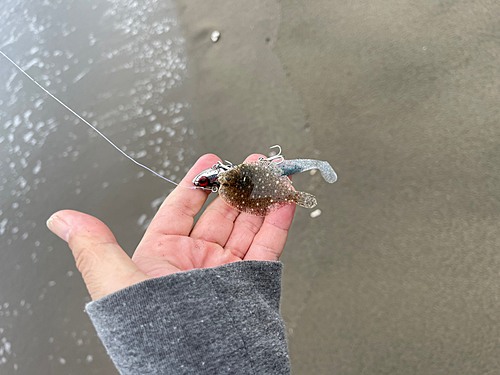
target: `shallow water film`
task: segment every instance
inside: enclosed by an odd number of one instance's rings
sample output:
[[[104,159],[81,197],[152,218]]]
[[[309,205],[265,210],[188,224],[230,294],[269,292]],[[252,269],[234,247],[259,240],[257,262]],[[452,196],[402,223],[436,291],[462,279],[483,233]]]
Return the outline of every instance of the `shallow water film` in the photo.
[[[83,311],[84,304],[89,300],[80,276],[64,246],[47,232],[45,221],[53,210],[71,208],[108,217],[110,223],[116,215],[128,218],[115,224],[130,235],[119,235],[130,250],[173,185],[159,183],[156,189],[148,189],[148,185],[159,182],[146,171],[134,167],[83,123],[50,98],[5,60],[0,58],[1,89],[0,94],[0,176],[1,180],[0,239],[2,251],[0,265],[0,373],[51,374],[116,373]],[[150,2],[146,5],[131,1],[85,2],[8,1],[0,3],[0,48],[42,85],[103,132],[131,156],[173,180],[179,180],[193,161],[196,133],[190,117],[191,105],[187,93],[187,60],[185,42],[180,29],[173,3]],[[137,207],[130,201],[141,202]]]
[[[284,253],[282,305],[294,374],[500,374],[499,324],[500,210],[500,126],[498,57],[500,4],[494,1],[282,1],[202,0],[154,1],[122,0],[88,1],[4,0],[0,2],[0,49],[55,95],[96,126],[129,155],[177,182],[200,155],[211,152],[238,165],[251,153],[267,153],[270,146],[280,144],[287,159],[307,158],[330,161],[340,179],[332,186],[314,171],[293,176],[295,189],[316,195],[319,205],[312,210],[298,209]],[[0,57],[0,374],[117,374],[82,307],[90,300],[67,245],[47,230],[44,223],[54,211],[68,207],[94,215],[109,225],[121,246],[131,254],[154,213],[173,186],[132,164]]]

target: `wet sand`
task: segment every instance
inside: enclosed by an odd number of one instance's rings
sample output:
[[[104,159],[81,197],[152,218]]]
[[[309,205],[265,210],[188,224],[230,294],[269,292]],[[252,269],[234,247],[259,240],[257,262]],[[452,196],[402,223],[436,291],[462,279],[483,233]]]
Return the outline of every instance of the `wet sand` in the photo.
[[[29,68],[29,72],[52,89],[140,160],[176,180],[200,155],[210,152],[236,163],[252,152],[267,153],[270,146],[280,144],[286,157],[328,159],[340,177],[333,186],[324,182],[319,174],[294,176],[294,186],[317,196],[322,215],[311,219],[309,211],[299,207],[282,260],[285,264],[282,311],[287,327],[293,374],[483,374],[500,372],[498,339],[499,241],[499,111],[498,106],[499,6],[493,1],[444,1],[431,3],[367,1],[266,2],[178,0],[177,4],[152,2],[143,9],[127,2],[45,7],[11,0],[2,9],[13,10],[8,22],[0,23],[1,49]],[[172,188],[129,163],[32,86],[0,59],[0,78],[6,88],[0,91],[0,176],[2,180],[0,226],[0,335],[6,363],[0,365],[1,374],[116,374],[82,308],[88,298],[68,248],[44,228],[46,217],[60,208],[78,209],[99,217],[112,228],[120,244],[131,253],[161,200]],[[209,40],[213,29],[222,32],[217,44]],[[174,78],[171,88],[162,84]]]

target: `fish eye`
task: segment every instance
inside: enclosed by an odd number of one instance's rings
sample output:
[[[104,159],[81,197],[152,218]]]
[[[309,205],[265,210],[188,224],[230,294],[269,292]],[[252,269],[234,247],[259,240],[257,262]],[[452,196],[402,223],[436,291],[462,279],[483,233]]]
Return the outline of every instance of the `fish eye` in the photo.
[[[207,186],[209,182],[209,179],[206,177],[202,177],[198,180],[198,184],[201,186]]]

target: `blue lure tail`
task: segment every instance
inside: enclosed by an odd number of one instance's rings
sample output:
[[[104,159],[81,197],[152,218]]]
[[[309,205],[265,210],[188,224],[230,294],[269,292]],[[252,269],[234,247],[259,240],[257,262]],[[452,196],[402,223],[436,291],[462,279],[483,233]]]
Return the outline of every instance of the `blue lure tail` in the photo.
[[[311,159],[295,159],[293,160],[285,160],[276,164],[283,172],[284,175],[289,176],[298,173],[304,172],[310,170],[315,169],[319,170],[322,176],[326,181],[330,183],[334,183],[337,179],[337,175],[331,166],[327,161],[322,161]]]

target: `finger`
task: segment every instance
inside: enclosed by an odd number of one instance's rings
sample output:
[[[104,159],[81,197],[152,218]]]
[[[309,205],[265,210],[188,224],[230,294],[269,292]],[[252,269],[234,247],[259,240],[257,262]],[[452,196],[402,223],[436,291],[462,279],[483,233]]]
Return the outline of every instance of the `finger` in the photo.
[[[281,254],[285,245],[288,234],[293,218],[296,206],[295,204],[290,204],[271,213],[266,217],[259,231],[256,235],[244,259],[245,260],[277,261]]]
[[[99,220],[89,215],[75,211],[63,210],[52,215],[46,223],[50,230],[68,243],[76,260],[76,265],[82,276],[92,299],[95,300],[149,278],[137,267],[117,243],[115,237],[106,225]]]
[[[240,214],[235,222],[230,236],[225,246],[226,250],[230,251],[234,255],[241,259],[244,258],[257,233],[258,233],[264,221],[264,217],[262,217],[246,214]]]
[[[145,240],[151,235],[188,235],[192,228],[194,220],[194,216],[201,210],[210,192],[200,189],[189,189],[184,186],[194,186],[192,183],[193,178],[200,172],[211,167],[221,159],[212,154],[207,154],[198,159],[198,160],[183,179],[179,186],[166,198],[148,228],[144,237]]]
[[[216,243],[224,247],[233,230],[235,220],[240,216],[240,212],[226,204],[220,197],[217,197],[207,208],[202,215],[191,232],[190,237],[197,239],[201,239],[210,242]],[[254,161],[264,155],[254,154],[246,158],[245,161]]]

